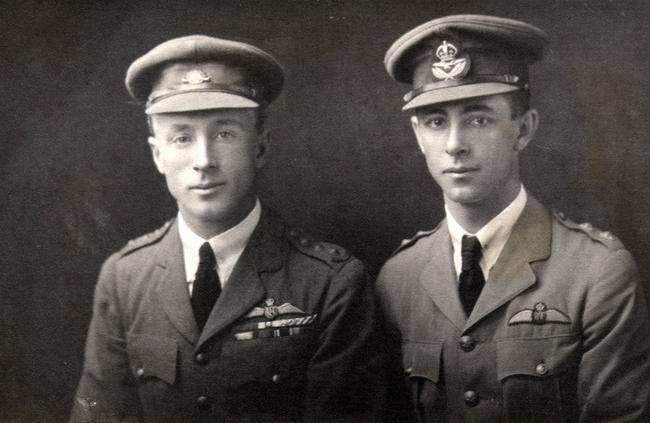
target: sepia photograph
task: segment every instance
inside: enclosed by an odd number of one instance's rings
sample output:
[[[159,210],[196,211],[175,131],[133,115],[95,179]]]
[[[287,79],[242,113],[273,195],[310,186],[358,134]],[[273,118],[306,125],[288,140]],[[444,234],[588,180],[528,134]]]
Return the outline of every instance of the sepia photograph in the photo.
[[[324,423],[479,422],[649,422],[650,413],[650,122],[643,114],[650,110],[650,4],[642,0],[380,0],[209,0],[88,2],[29,0],[0,2],[0,113],[4,139],[0,192],[0,423],[101,422],[320,422]]]

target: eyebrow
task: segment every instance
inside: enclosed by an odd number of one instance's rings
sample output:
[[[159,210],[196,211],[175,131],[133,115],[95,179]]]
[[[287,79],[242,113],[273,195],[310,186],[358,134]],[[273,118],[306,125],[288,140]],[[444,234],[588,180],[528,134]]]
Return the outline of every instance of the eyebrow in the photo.
[[[241,122],[235,119],[217,119],[209,123],[212,125],[231,125],[242,126]]]
[[[470,104],[468,105],[463,107],[462,112],[462,113],[483,112],[492,112],[495,110],[494,109],[486,105],[480,104]]]

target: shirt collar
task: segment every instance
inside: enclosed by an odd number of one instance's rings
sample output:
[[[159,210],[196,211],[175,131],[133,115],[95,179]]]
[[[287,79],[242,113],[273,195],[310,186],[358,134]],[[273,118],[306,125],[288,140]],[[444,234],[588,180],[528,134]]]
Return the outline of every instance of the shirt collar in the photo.
[[[184,255],[187,281],[193,281],[199,260],[198,254],[200,246],[205,242],[209,242],[215,254],[218,271],[223,283],[227,278],[235,263],[243,251],[255,228],[259,222],[261,215],[261,205],[259,199],[256,199],[255,205],[251,212],[239,223],[226,231],[206,240],[194,233],[189,227],[183,218],[182,214],[179,210],[178,217],[178,228]],[[223,268],[227,268],[227,275],[222,275]]]
[[[467,232],[455,219],[446,205],[445,208],[449,232],[451,236],[454,252],[454,265],[459,276],[462,262],[460,254],[461,243],[463,235],[477,236],[482,246],[482,257],[480,262],[486,281],[490,269],[494,266],[513,229],[514,225],[521,214],[527,201],[527,194],[525,188],[521,185],[520,191],[513,201],[502,211],[474,234]]]

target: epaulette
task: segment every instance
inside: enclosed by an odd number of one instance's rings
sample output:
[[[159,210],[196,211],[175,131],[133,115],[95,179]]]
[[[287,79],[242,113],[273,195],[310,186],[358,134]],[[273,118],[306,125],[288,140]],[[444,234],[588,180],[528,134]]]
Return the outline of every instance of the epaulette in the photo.
[[[402,240],[399,247],[394,250],[390,257],[394,256],[398,253],[412,246],[420,239],[424,237],[432,234],[440,228],[441,222],[434,229],[426,231],[417,231],[413,237]]]
[[[154,243],[161,239],[167,232],[175,219],[171,219],[159,228],[151,232],[129,241],[127,243],[118,253],[119,255],[123,257],[141,248]]]
[[[293,228],[288,231],[288,237],[292,245],[301,252],[306,255],[317,259],[324,262],[333,268],[338,269],[351,258],[350,252],[343,247],[327,242],[316,240],[298,229]]]
[[[553,214],[557,220],[567,228],[579,231],[585,233],[589,238],[602,244],[609,249],[617,249],[623,247],[622,242],[609,231],[603,231],[595,227],[590,223],[586,222],[580,223],[575,222],[570,219],[562,212],[553,209]]]

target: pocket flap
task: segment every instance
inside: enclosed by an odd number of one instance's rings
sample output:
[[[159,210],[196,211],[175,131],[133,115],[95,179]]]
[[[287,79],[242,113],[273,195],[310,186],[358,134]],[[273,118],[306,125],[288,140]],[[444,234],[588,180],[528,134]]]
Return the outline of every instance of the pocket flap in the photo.
[[[577,335],[571,335],[542,338],[534,338],[506,339],[498,340],[496,344],[497,354],[497,370],[499,380],[515,375],[523,375],[539,377],[544,377],[558,374],[578,364],[573,363],[580,344]]]
[[[130,365],[133,375],[141,379],[149,377],[156,377],[171,385],[175,382],[177,361],[178,347],[177,341],[171,338],[141,334],[129,334],[127,337],[127,348],[130,358]]]
[[[426,343],[405,340],[402,346],[402,355],[403,365],[405,372],[408,377],[416,377],[425,378],[435,383],[439,381],[442,350],[442,342]]]

